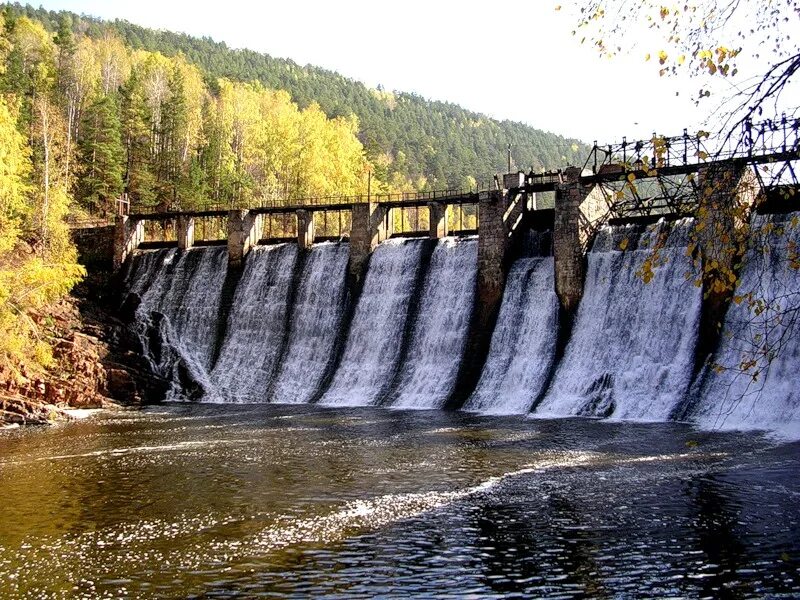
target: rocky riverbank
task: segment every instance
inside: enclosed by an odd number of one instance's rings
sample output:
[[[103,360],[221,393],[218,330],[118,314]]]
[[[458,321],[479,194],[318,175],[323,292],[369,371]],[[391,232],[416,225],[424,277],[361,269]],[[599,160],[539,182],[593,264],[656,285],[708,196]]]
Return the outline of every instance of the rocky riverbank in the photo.
[[[40,424],[70,419],[69,409],[110,408],[141,405],[145,400],[149,383],[152,379],[146,364],[137,353],[127,327],[117,317],[109,307],[108,282],[91,278],[76,288],[74,294],[44,314],[33,316],[41,333],[52,339],[54,363],[45,373],[31,374],[24,372],[17,378],[12,378],[6,373],[0,373],[0,425],[15,424]]]

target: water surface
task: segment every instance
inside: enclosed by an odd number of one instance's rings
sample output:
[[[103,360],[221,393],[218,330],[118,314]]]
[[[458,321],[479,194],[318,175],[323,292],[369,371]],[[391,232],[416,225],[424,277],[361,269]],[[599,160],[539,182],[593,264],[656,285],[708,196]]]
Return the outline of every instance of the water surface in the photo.
[[[57,427],[0,432],[0,595],[7,597],[224,597],[272,595],[303,597],[603,597],[796,597],[800,592],[800,482],[797,473],[800,444],[779,444],[756,434],[702,433],[680,424],[629,424],[569,419],[550,421],[441,412],[371,409],[325,409],[313,406],[171,404],[141,412],[117,413]]]

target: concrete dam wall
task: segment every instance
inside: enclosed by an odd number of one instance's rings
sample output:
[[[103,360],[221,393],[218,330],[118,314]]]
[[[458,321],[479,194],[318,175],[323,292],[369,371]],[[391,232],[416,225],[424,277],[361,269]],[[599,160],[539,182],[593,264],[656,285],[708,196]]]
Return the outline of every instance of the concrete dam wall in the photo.
[[[394,238],[302,244],[290,243],[256,246],[242,256],[238,274],[222,247],[168,248],[132,251],[125,277],[127,301],[138,306],[134,323],[154,371],[172,382],[168,399],[208,402],[317,403],[333,407],[371,405],[410,409],[457,408],[491,414],[530,414],[535,417],[588,417],[644,421],[688,420],[706,427],[764,429],[794,432],[800,427],[800,400],[792,377],[800,367],[799,326],[781,311],[800,290],[800,277],[795,267],[799,213],[752,217],[751,243],[743,259],[740,279],[709,361],[698,354],[704,298],[702,263],[687,253],[689,233],[696,225],[691,219],[602,226],[578,266],[586,271],[559,287],[558,244],[565,244],[563,231],[523,231],[501,238],[502,253],[487,267],[499,244],[488,235],[491,221],[482,221],[481,237]],[[736,368],[753,349],[746,345],[767,329],[782,349],[777,358],[763,362],[757,377]],[[757,298],[769,309],[753,312],[742,298]],[[652,280],[642,276],[652,268]]]

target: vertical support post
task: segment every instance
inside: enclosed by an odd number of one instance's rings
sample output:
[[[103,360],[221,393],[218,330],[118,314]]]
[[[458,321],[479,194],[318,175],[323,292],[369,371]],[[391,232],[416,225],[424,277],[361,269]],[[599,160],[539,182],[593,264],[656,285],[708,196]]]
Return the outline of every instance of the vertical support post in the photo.
[[[504,219],[506,196],[503,190],[495,190],[488,192],[481,192],[478,207],[480,231],[478,242],[477,306],[479,325],[479,331],[491,331],[491,325],[501,302],[505,280],[504,265],[509,245],[509,239]]]
[[[497,317],[504,289],[507,256],[510,245],[509,234],[505,218],[508,201],[507,192],[499,188],[494,190],[479,192],[478,207],[479,234],[478,239],[478,264],[475,294],[475,307],[468,337],[468,348],[459,371],[458,382],[454,397],[455,402],[463,401],[477,383],[488,353],[492,333]]]
[[[446,204],[437,202],[428,202],[429,214],[429,234],[431,238],[439,239],[447,236],[448,234],[447,210],[448,208]]]
[[[370,254],[380,242],[388,238],[392,227],[391,222],[391,211],[374,202],[352,204],[351,214],[350,257],[348,270],[351,282],[355,285],[360,284],[363,278],[367,261]]]
[[[115,223],[113,267],[116,271],[122,266],[129,255],[144,241],[145,235],[144,220],[134,219],[127,215],[117,215]]]
[[[733,294],[731,281],[744,246],[744,234],[750,211],[758,202],[762,193],[759,181],[752,168],[732,165],[702,168],[698,175],[698,209],[696,217],[697,226],[695,230],[696,239],[703,261],[703,286],[704,292],[701,318],[698,356],[702,357],[714,349],[729,302]]]
[[[245,257],[253,246],[257,245],[262,236],[263,222],[264,217],[260,214],[254,214],[247,210],[235,209],[228,212],[228,250],[229,266],[240,267]]]
[[[297,221],[297,233],[298,247],[302,250],[306,250],[311,248],[314,242],[315,236],[315,229],[313,213],[304,209],[300,209],[296,211]]]
[[[177,238],[178,248],[181,250],[187,250],[193,247],[195,234],[195,218],[191,216],[182,214],[177,217]]]
[[[580,184],[580,168],[570,167],[564,171],[564,182],[556,186],[555,210],[553,240],[555,279],[556,292],[562,308],[567,315],[572,315],[582,297],[585,270],[580,227],[581,205],[588,195],[588,191]]]

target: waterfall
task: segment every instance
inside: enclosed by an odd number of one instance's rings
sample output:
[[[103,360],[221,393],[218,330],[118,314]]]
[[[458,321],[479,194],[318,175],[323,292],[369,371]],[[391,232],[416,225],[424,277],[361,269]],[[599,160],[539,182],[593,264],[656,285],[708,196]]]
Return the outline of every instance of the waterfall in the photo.
[[[798,321],[800,302],[800,285],[798,251],[800,247],[800,212],[787,215],[754,215],[751,224],[751,235],[735,294],[724,321],[719,348],[713,358],[714,367],[705,369],[698,386],[699,401],[691,416],[704,429],[766,429],[789,435],[796,440],[800,435],[800,387],[797,382],[800,369],[800,325]],[[750,360],[755,362],[750,368],[744,368]]]
[[[671,226],[663,222],[648,226],[640,235],[637,226],[607,226],[600,231],[588,258],[588,268],[583,298],[578,309],[571,337],[546,396],[534,413],[539,416],[609,416],[620,419],[655,421],[667,420],[673,409],[685,398],[692,376],[701,310],[702,290],[692,283],[699,277],[698,269],[686,254],[691,221],[684,219]],[[645,282],[648,265],[653,267],[652,281]]]
[[[254,247],[245,258],[245,265],[234,295],[233,304],[227,323],[227,332],[217,361],[211,374],[215,392],[205,399],[223,402],[266,402],[278,364],[286,330],[290,295],[298,254],[297,245],[287,244]]]
[[[552,257],[518,258],[510,270],[497,322],[492,337],[488,356],[476,388],[465,404],[464,410],[498,414],[524,413],[528,411],[542,392],[551,371],[555,357],[558,328],[559,305],[554,286],[554,266]]]
[[[139,294],[140,302],[136,310],[136,328],[146,355],[155,373],[171,381],[167,399],[175,400],[199,397],[209,386],[208,372],[211,366],[216,338],[216,325],[220,304],[222,287],[227,269],[227,249],[207,247],[180,252],[174,249],[139,253],[131,267],[129,293]]]
[[[275,384],[271,401],[279,403],[307,403],[313,399],[333,363],[347,301],[347,271],[349,255],[349,245],[345,243],[320,243],[312,247],[305,262],[293,309],[289,334],[289,340]]]
[[[465,351],[474,302],[477,267],[477,239],[459,240],[455,238],[444,238],[438,242],[432,254],[430,264],[424,280],[423,289],[407,355],[394,389],[387,402],[397,408],[442,408],[453,391],[461,362]]]
[[[377,404],[381,401],[396,371],[401,354],[411,301],[414,294],[423,252],[424,242],[417,240],[390,239],[379,245],[371,256],[362,292],[357,304],[341,360],[330,386],[320,400],[321,405],[351,406]]]
[[[124,296],[123,301],[127,301],[127,298],[133,295],[137,297],[137,302],[141,302],[142,296],[159,277],[164,277],[163,272],[171,266],[177,253],[177,249],[161,249],[157,250],[145,250],[134,252],[128,264],[124,278]]]

